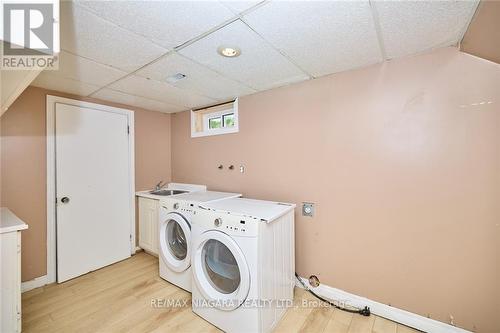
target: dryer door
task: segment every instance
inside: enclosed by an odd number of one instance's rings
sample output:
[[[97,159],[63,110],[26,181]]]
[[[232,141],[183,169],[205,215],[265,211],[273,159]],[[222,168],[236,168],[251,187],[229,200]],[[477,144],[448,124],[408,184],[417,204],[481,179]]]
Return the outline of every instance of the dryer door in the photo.
[[[193,259],[193,268],[194,272],[193,277],[200,291],[203,295],[214,307],[228,311],[238,308],[246,299],[248,295],[250,287],[250,272],[244,255],[237,243],[229,236],[221,231],[211,230],[201,234],[199,245],[195,251]]]
[[[170,269],[176,272],[182,272],[190,267],[191,255],[191,232],[189,223],[183,216],[177,213],[168,213],[160,223],[159,234],[160,252],[161,258]]]

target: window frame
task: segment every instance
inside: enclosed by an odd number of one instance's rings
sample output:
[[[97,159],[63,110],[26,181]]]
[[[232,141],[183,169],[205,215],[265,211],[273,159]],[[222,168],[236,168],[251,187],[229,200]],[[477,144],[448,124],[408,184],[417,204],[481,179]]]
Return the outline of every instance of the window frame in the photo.
[[[223,114],[222,116],[211,114],[206,114],[208,115],[204,116],[204,120],[206,120],[207,130],[214,130],[219,129],[224,127],[223,124],[223,119],[222,121]],[[217,120],[217,118],[220,122],[220,126],[218,127],[211,127],[211,121],[213,120]]]
[[[208,112],[202,115],[203,123],[203,131],[196,131],[196,117],[197,119],[196,111],[191,110],[191,138],[226,134],[235,133],[239,132],[238,109],[238,98],[232,103],[228,103],[228,107],[218,111],[212,112]],[[234,125],[230,127],[226,127],[224,123],[224,116],[228,115],[233,113],[234,117]],[[220,117],[221,121],[221,128],[209,128],[209,120]]]
[[[223,114],[221,118],[222,122],[222,127],[226,128],[229,126],[226,126],[226,117],[231,116],[233,117],[233,125],[229,127],[234,127],[235,123],[234,125],[234,112],[230,112],[232,113],[227,113]]]
[[[227,109],[215,112],[208,113],[203,115],[203,123],[204,131],[201,133],[206,132],[211,132],[221,130],[226,130],[234,127],[235,126],[228,127],[224,126],[223,119],[224,115],[234,114],[232,107],[231,109]],[[221,127],[217,128],[210,128],[210,124],[209,123],[211,119],[218,119],[216,118],[220,118],[221,123]]]

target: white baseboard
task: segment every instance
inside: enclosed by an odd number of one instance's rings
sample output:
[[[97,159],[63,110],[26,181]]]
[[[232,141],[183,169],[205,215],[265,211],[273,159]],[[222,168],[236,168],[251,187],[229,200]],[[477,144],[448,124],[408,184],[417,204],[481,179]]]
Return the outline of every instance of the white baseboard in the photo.
[[[371,313],[419,330],[430,333],[471,333],[470,331],[413,313],[384,304],[338,289],[329,286],[323,285],[314,288],[309,285],[308,279],[301,278],[305,285],[317,294],[327,299],[341,302],[347,305],[353,306],[357,308],[363,308],[367,305],[370,309]],[[297,287],[304,288],[301,284],[297,282]]]
[[[142,250],[142,248],[138,246],[136,246],[135,249],[135,253],[136,253]]]
[[[21,283],[21,292],[23,293],[42,286],[49,284],[48,277],[47,275],[43,275],[45,276],[38,277],[32,280],[24,282]]]

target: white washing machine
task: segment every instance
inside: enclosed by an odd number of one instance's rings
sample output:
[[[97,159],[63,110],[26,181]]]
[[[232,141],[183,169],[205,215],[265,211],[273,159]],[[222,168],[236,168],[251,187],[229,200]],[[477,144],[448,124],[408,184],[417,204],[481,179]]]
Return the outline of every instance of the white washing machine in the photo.
[[[214,201],[242,196],[241,194],[209,191],[197,191],[164,198],[160,200],[159,223],[159,273],[162,278],[190,292],[192,279],[191,268],[191,231],[193,215],[196,214],[196,209],[200,203]]]
[[[290,204],[239,198],[201,204],[198,212],[194,217],[194,223],[192,227],[192,264],[193,276],[192,307],[194,312],[212,324],[227,332],[269,332],[274,328],[293,301],[294,275],[295,270],[294,257],[294,204]]]

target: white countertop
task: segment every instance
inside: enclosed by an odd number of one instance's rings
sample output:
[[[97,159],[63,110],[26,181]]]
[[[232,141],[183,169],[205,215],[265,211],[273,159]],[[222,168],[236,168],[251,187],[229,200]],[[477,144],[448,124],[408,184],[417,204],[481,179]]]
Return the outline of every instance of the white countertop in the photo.
[[[0,234],[18,231],[23,230],[28,228],[28,225],[20,219],[6,207],[0,207]]]
[[[151,194],[150,191],[152,190],[148,190],[144,191],[139,191],[135,193],[136,195],[137,196],[152,199],[157,200],[159,200],[166,197],[164,196]]]

